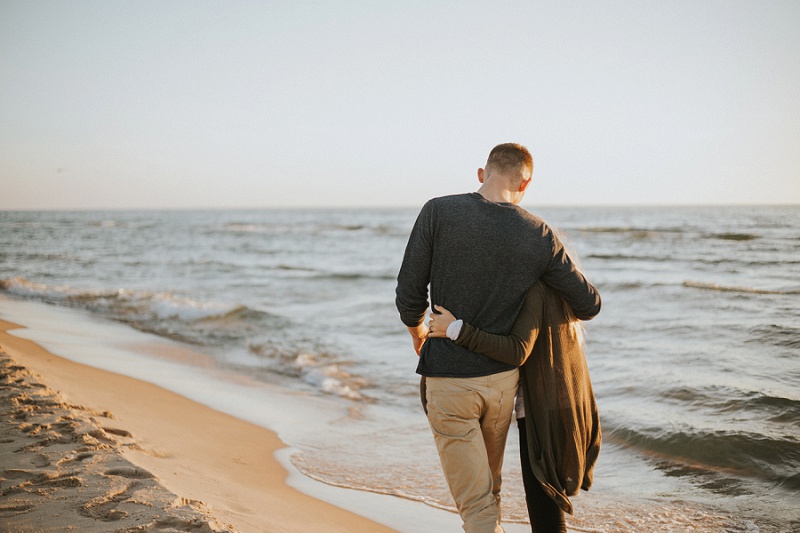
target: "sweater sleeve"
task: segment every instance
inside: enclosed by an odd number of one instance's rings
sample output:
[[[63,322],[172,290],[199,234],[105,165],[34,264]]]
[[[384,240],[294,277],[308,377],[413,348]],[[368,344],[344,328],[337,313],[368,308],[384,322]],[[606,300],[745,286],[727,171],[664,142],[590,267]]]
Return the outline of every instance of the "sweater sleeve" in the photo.
[[[547,269],[540,279],[561,295],[571,308],[576,317],[582,320],[588,320],[599,314],[601,307],[601,299],[598,291],[582,274],[572,260],[561,242],[555,234],[551,233],[553,244],[553,255]]]
[[[530,354],[532,350],[541,326],[543,310],[542,286],[538,282],[528,291],[522,308],[509,334],[505,335],[491,334],[477,328],[466,322],[462,326],[461,332],[456,342],[460,345],[473,352],[482,354],[503,363],[515,366],[521,366]]]
[[[428,307],[428,289],[432,258],[433,224],[432,219],[433,201],[429,201],[420,211],[410,235],[405,251],[404,258],[397,278],[396,295],[395,301],[401,320],[406,326],[414,327],[420,324],[423,320]]]

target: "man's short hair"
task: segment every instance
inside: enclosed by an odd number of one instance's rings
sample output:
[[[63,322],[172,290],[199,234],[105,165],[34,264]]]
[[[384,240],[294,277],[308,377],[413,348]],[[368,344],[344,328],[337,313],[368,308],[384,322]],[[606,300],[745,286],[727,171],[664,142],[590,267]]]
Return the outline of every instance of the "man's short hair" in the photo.
[[[493,170],[506,175],[513,176],[517,176],[520,181],[529,179],[533,171],[533,162],[531,154],[524,146],[514,143],[504,143],[496,146],[492,149],[487,159],[486,168],[487,171]]]

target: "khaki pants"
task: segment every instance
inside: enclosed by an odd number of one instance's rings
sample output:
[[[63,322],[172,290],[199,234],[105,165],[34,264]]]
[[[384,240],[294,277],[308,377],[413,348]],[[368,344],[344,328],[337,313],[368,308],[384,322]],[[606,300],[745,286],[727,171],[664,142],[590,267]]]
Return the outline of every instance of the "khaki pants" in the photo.
[[[518,381],[518,369],[497,374],[474,378],[426,378],[426,394],[428,418],[448,485],[464,524],[463,528],[466,533],[503,533],[500,523],[500,502],[501,472],[507,435],[512,416]]]

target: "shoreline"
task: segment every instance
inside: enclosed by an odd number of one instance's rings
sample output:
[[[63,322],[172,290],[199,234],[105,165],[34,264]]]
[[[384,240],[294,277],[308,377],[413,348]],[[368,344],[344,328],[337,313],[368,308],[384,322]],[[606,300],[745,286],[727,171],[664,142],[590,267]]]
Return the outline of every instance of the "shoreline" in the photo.
[[[20,501],[18,495],[5,500],[4,492],[41,475],[36,469],[44,452],[26,453],[28,466],[7,463],[9,447],[0,449],[0,533],[36,533],[62,531],[65,524],[90,533],[109,531],[155,531],[164,529],[133,529],[102,522],[101,530],[75,525],[79,510],[92,501],[132,499],[128,485],[154,482],[169,496],[136,498],[137,503],[168,513],[194,513],[196,527],[171,529],[180,531],[253,532],[388,532],[417,533],[462,531],[459,515],[416,499],[329,484],[303,473],[295,461],[321,429],[338,430],[351,414],[349,403],[254,381],[243,374],[229,374],[208,363],[206,356],[187,345],[163,339],[72,309],[0,296],[0,348],[40,378],[42,383],[63,397],[51,403],[75,406],[93,416],[95,425],[114,430],[105,444],[122,448],[114,460],[127,461],[130,465],[99,470],[101,461],[80,461],[72,470],[52,473],[82,479],[93,474],[116,489],[80,501],[75,499],[85,488],[69,489],[72,510],[67,521],[47,529],[53,509],[43,513],[44,521],[11,525],[6,516],[34,517],[30,502]],[[582,494],[578,514],[568,518],[568,531],[609,531],[607,526],[623,515],[625,530],[638,531],[656,517],[662,523],[679,527],[694,523],[703,531],[746,531],[748,520],[707,502],[700,504],[655,469],[645,470],[631,461],[631,456],[609,445],[605,455],[605,470],[626,474],[595,479],[600,490]],[[658,483],[678,497],[644,506],[619,497],[631,491],[618,484],[636,475],[637,486]],[[527,522],[503,521],[506,533],[531,531]],[[77,443],[64,457],[49,462],[59,465],[86,453]],[[119,468],[144,472],[144,478],[127,478],[108,474]],[[342,431],[338,438],[357,438],[359,432]],[[31,488],[51,491],[52,486]]]
[[[110,531],[165,531],[145,526],[162,522],[158,510],[181,531],[246,533],[255,532],[388,532],[417,533],[461,531],[459,515],[413,499],[331,485],[307,476],[292,462],[298,448],[287,445],[318,431],[325,420],[339,422],[347,409],[342,403],[249,381],[245,376],[222,374],[189,346],[158,338],[75,310],[0,297],[0,348],[43,382],[34,389],[50,389],[62,397],[45,403],[73,407],[65,416],[74,420],[87,413],[95,428],[83,432],[78,441],[53,436],[73,444],[60,458],[43,460],[54,448],[13,454],[26,446],[9,443],[0,423],[0,533],[37,533],[63,531],[65,525],[90,533]],[[699,510],[690,498],[643,509],[615,499],[596,498],[596,491],[581,501],[580,515],[568,520],[568,531],[607,530],[594,528],[592,516],[611,517],[623,514],[631,525],[648,523],[654,516],[676,525],[702,520],[704,532],[726,527],[737,532],[735,517],[714,506]],[[149,506],[152,520],[127,527],[100,521],[97,529],[76,523],[87,506],[99,505],[106,511],[121,499],[140,511]],[[101,457],[75,463],[73,457],[88,457],[80,440],[99,428],[102,448],[116,448],[110,461],[128,464],[106,468]],[[51,499],[36,518],[36,502],[26,501],[21,495],[58,490],[71,507],[66,520],[53,524],[54,517],[65,516],[65,504],[55,508]],[[613,469],[631,469],[624,454],[606,454],[607,466]],[[506,533],[531,531],[527,523],[503,521]],[[47,472],[38,465],[46,463],[60,466],[72,462],[73,469]],[[11,429],[28,436],[34,434],[23,420]],[[92,480],[106,488],[84,499]],[[147,485],[146,497],[135,496],[141,484]],[[47,431],[64,421],[42,423]],[[82,482],[69,489],[72,477]]]
[[[5,523],[42,531],[60,531],[66,526],[62,510],[64,497],[77,509],[87,508],[88,484],[83,478],[96,477],[94,483],[106,484],[101,494],[112,494],[122,479],[136,479],[129,486],[148,481],[160,495],[159,503],[179,504],[165,512],[180,510],[197,523],[206,516],[206,531],[234,531],[242,533],[272,531],[390,532],[395,530],[306,494],[286,484],[289,473],[274,455],[286,446],[274,432],[215,410],[149,383],[67,360],[30,341],[9,332],[25,327],[0,319],[0,347],[15,362],[8,365],[17,374],[8,389],[16,389],[27,380],[32,388],[44,395],[44,404],[61,406],[61,417],[83,420],[89,429],[78,438],[56,433],[48,438],[70,448],[63,452],[67,457],[90,453],[87,449],[99,445],[111,459],[101,461],[92,457],[73,465],[72,476],[61,482],[50,482],[46,491],[29,481],[37,476],[60,476],[64,473],[42,473],[46,455],[52,452],[36,440],[17,446],[17,440],[5,444],[24,451],[3,455],[0,509]],[[76,521],[98,521],[102,528],[108,528],[108,514],[96,519],[76,512],[72,517]],[[23,441],[32,439],[31,423],[19,422],[15,428]],[[135,467],[104,468],[107,462],[130,463]],[[57,422],[41,422],[38,427],[54,432]],[[57,499],[42,494],[60,486]],[[137,507],[156,510],[157,505],[143,501]],[[106,475],[111,472],[127,472],[130,476]],[[22,380],[23,367],[33,376]],[[122,511],[110,514],[122,520]],[[124,489],[111,499],[121,499]],[[86,444],[91,438],[99,442]]]

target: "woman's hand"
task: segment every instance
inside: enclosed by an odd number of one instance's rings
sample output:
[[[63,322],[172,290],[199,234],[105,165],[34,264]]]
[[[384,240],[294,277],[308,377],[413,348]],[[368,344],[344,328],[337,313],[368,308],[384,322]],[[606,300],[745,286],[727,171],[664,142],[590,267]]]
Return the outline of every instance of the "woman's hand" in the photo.
[[[455,321],[456,317],[444,307],[438,305],[434,305],[435,312],[430,314],[429,328],[428,337],[432,337],[447,338],[447,329],[451,322]]]

